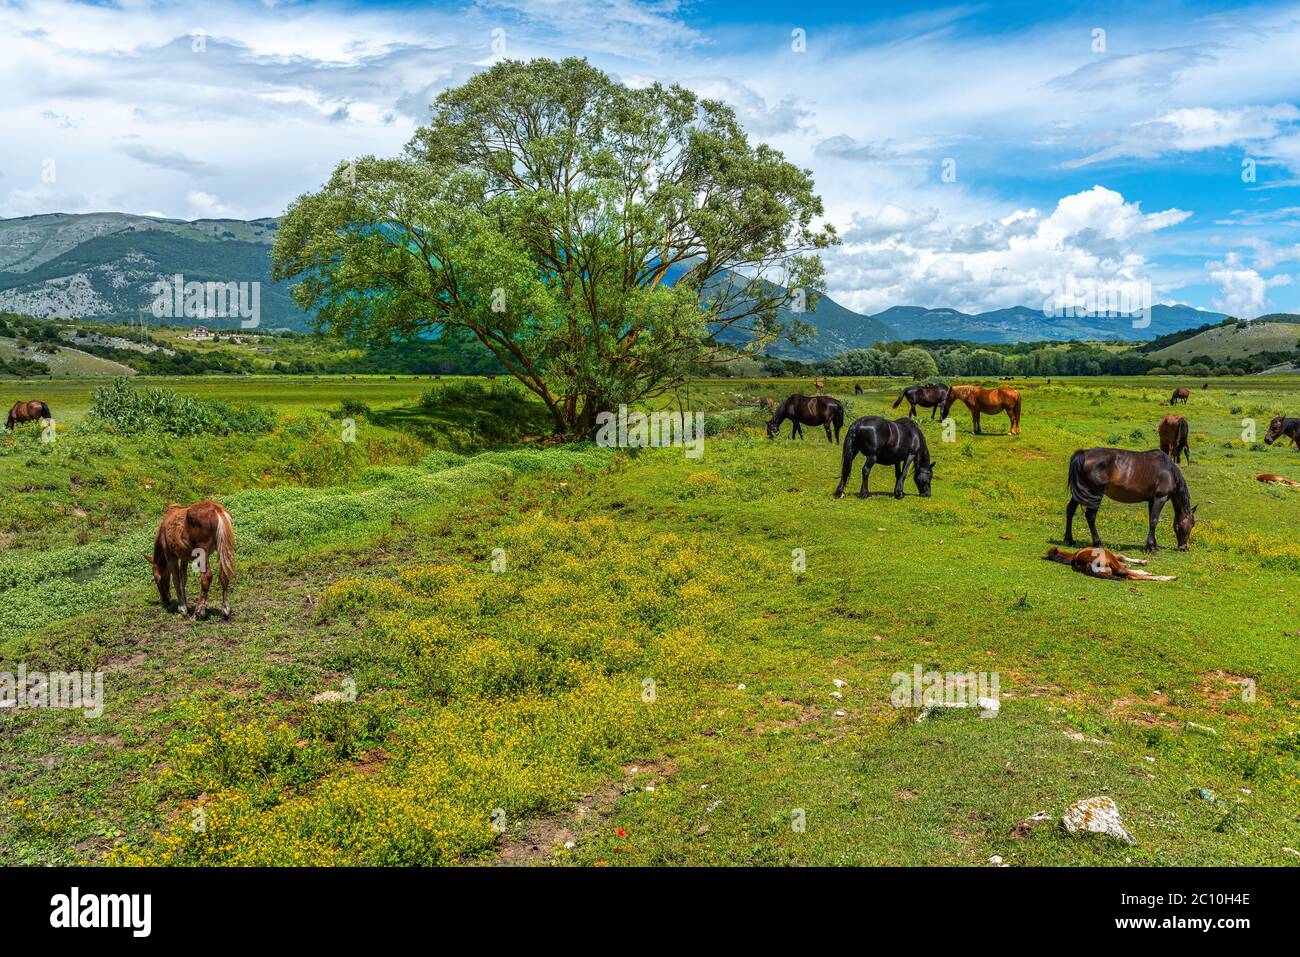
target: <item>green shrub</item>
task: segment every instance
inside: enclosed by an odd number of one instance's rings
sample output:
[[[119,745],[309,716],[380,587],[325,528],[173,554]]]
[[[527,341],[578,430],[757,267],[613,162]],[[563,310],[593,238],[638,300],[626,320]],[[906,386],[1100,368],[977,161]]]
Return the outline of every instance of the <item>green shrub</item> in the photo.
[[[169,390],[152,387],[134,389],[122,378],[94,390],[89,415],[109,425],[120,434],[159,432],[186,437],[208,434],[224,435],[232,433],[259,434],[269,431],[275,423],[275,413],[261,407],[232,405],[223,402],[183,395]]]

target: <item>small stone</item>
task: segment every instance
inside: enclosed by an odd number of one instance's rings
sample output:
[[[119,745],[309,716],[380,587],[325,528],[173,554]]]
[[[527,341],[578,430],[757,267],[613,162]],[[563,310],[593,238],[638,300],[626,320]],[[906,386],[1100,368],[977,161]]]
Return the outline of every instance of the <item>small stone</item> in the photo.
[[[746,685],[743,683],[741,683],[737,685],[737,690],[741,691],[746,690]]]
[[[721,802],[720,800],[711,802],[706,809],[708,812],[712,812],[717,809]]]
[[[1185,725],[1187,730],[1202,734],[1211,735],[1218,735],[1217,729],[1189,721]]]
[[[837,689],[841,689],[846,686],[847,682],[843,681],[842,679],[836,678],[832,682]]]
[[[988,858],[988,863],[995,865],[1001,865],[1003,862],[1003,857],[995,855]]]
[[[647,792],[655,792],[655,785],[648,785],[643,789]]]
[[[566,850],[572,850],[576,847],[576,843],[573,841],[566,841],[563,846]]]
[[[835,716],[842,717],[846,716],[846,712],[843,710],[835,710]]]
[[[710,825],[706,824],[702,824],[695,832],[696,836],[701,836],[707,833],[710,829]]]
[[[977,699],[976,703],[980,710],[980,718],[992,718],[997,716],[1000,710],[1000,703],[999,699],[990,697],[982,697]]]
[[[337,703],[345,700],[344,694],[340,691],[336,690],[328,690],[315,695],[312,700],[314,704]]]
[[[837,691],[830,692],[831,697],[838,699],[842,699],[843,697],[842,693]]]
[[[1124,826],[1117,806],[1111,797],[1097,796],[1076,803],[1067,808],[1061,822],[1069,834],[1076,835],[1087,832],[1107,835],[1128,844],[1136,845],[1137,841]]]

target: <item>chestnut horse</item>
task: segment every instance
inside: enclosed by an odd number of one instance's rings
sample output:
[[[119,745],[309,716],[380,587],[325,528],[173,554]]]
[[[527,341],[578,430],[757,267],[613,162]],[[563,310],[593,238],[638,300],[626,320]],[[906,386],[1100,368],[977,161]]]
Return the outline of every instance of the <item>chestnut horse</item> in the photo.
[[[767,424],[767,434],[770,440],[779,433],[781,423],[788,418],[793,422],[791,438],[802,437],[802,425],[824,425],[828,442],[838,442],[843,422],[844,408],[836,399],[826,396],[808,397],[796,394],[788,397],[781,405]],[[832,438],[832,423],[834,427],[834,438]]]
[[[1286,486],[1300,486],[1300,482],[1274,473],[1262,473],[1257,475],[1257,481],[1272,484],[1278,484]]]
[[[1298,449],[1300,449],[1300,418],[1285,418],[1279,415],[1272,419],[1264,439],[1265,445],[1271,445],[1277,439],[1283,436],[1292,439]]]
[[[12,431],[16,423],[22,423],[44,419],[52,419],[52,415],[47,404],[41,400],[24,401],[17,402],[9,411],[5,428]]]
[[[892,422],[876,415],[856,419],[847,430],[843,447],[841,480],[834,492],[834,498],[842,498],[855,459],[859,452],[863,454],[862,483],[858,498],[870,498],[868,484],[870,469],[876,464],[893,465],[895,470],[895,485],[893,494],[896,499],[902,499],[904,484],[909,469],[915,466],[914,479],[919,495],[930,498],[933,468],[925,438],[919,426],[909,418],[900,418]]]
[[[905,398],[909,404],[909,418],[916,417],[916,406],[932,408],[932,420],[940,406],[942,406],[948,395],[949,387],[941,382],[936,384],[910,386],[902,391],[891,408],[898,408]]]
[[[1169,403],[1171,406],[1180,401],[1186,404],[1188,401],[1190,393],[1188,389],[1180,387],[1174,390]]]
[[[1170,414],[1163,417],[1158,426],[1158,431],[1161,450],[1168,454],[1177,464],[1181,453],[1185,458],[1186,462],[1190,464],[1190,455],[1188,442],[1189,428],[1186,419],[1181,415]]]
[[[195,619],[204,616],[212,574],[209,558],[215,553],[222,591],[222,616],[229,620],[228,588],[234,572],[235,548],[232,519],[228,511],[218,502],[208,500],[185,506],[174,504],[168,506],[156,535],[153,554],[146,557],[152,567],[154,580],[164,607],[170,602],[169,585],[175,582],[179,614],[188,615],[186,587],[190,562],[197,559],[201,576],[201,595],[195,610]]]
[[[1007,387],[987,389],[972,385],[959,385],[948,387],[940,418],[947,419],[952,406],[956,400],[961,400],[971,411],[974,434],[981,434],[980,421],[980,413],[997,414],[1005,411],[1008,415],[1011,425],[1009,435],[1020,435],[1021,405],[1021,396],[1017,390]]]
[[[1174,581],[1178,576],[1159,576],[1129,567],[1147,564],[1145,560],[1134,559],[1099,547],[1085,548],[1072,553],[1053,546],[1043,558],[1068,565],[1075,571],[1089,576],[1114,580]]]
[[[1157,550],[1155,531],[1165,502],[1173,501],[1175,516],[1174,526],[1179,550],[1186,550],[1195,521],[1196,506],[1191,505],[1189,491],[1181,471],[1168,455],[1159,450],[1139,452],[1109,448],[1094,448],[1076,451],[1070,459],[1068,477],[1070,500],[1067,506],[1064,543],[1073,547],[1072,523],[1077,508],[1083,504],[1094,547],[1100,548],[1102,544],[1096,528],[1096,516],[1104,496],[1123,503],[1147,502],[1149,510],[1149,531],[1144,547],[1149,553]]]

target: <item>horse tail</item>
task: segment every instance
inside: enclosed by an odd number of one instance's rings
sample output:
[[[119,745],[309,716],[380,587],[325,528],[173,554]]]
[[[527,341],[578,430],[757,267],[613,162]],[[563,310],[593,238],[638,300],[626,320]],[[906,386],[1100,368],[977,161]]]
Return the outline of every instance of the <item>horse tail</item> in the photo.
[[[906,390],[902,391],[893,405],[892,408],[898,408],[899,406],[906,396]]]
[[[235,566],[235,545],[232,520],[228,512],[223,507],[218,510],[217,518],[216,537],[220,579],[224,585],[229,583],[233,577]]]
[[[857,454],[856,442],[857,428],[856,424],[851,425],[843,440],[842,455],[841,487],[847,484],[852,468],[853,462]]]
[[[833,421],[834,427],[837,433],[843,427],[844,419],[844,409],[842,404],[837,402],[834,406],[833,411]]]
[[[1071,497],[1088,509],[1095,509],[1100,508],[1102,494],[1091,489],[1083,480],[1083,468],[1086,453],[1082,450],[1078,450],[1072,456],[1069,463],[1068,484]]]

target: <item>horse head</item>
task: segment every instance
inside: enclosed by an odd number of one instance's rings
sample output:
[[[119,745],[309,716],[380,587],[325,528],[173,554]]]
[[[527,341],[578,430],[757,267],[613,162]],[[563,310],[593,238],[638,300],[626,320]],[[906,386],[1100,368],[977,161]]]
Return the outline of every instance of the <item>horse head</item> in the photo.
[[[931,485],[933,474],[934,463],[930,462],[924,465],[917,464],[914,473],[914,481],[921,497],[931,497]]]
[[[1264,438],[1264,444],[1270,445],[1283,434],[1284,424],[1284,417],[1280,415],[1275,417],[1271,420],[1266,434]]]

